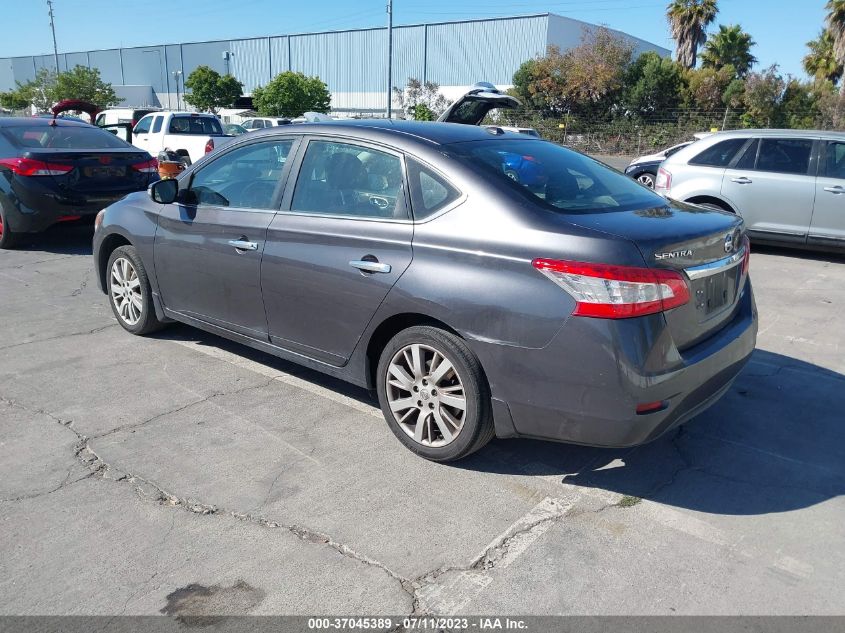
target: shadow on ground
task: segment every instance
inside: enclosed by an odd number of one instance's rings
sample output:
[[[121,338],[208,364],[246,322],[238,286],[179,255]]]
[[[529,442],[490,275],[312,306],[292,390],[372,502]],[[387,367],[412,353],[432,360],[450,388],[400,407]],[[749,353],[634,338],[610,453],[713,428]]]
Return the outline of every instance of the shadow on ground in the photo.
[[[601,449],[530,440],[495,440],[488,447],[451,467],[503,474],[555,477],[568,484],[608,490],[673,506],[718,514],[761,514],[789,511],[817,504],[845,493],[845,376],[787,356],[756,349],[752,359],[725,397],[709,410],[677,430],[649,444],[631,449]],[[191,341],[228,351],[377,407],[377,402],[367,391],[311,370],[186,326],[175,326],[160,333],[160,338]]]
[[[71,255],[92,255],[93,226],[90,221],[56,224],[42,233],[23,236],[16,250]]]

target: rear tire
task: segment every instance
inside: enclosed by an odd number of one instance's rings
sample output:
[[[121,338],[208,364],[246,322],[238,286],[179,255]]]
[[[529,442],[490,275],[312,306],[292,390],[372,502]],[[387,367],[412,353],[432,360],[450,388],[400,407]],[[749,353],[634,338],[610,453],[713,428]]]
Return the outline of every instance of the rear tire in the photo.
[[[120,246],[111,253],[108,261],[106,273],[106,289],[113,312],[120,325],[131,334],[144,335],[160,330],[165,325],[157,318],[153,304],[151,288],[144,266],[134,246]]]
[[[650,188],[650,189],[654,189],[656,174],[649,172],[644,172],[637,176],[636,180],[640,183]]]
[[[21,234],[17,232],[13,232],[7,221],[6,215],[1,204],[0,207],[0,249],[10,249],[15,247],[20,241]]]
[[[405,446],[418,455],[435,462],[446,462],[460,459],[480,449],[494,437],[490,391],[479,361],[463,340],[449,332],[431,326],[415,326],[400,332],[390,340],[381,354],[376,374],[378,398],[389,428]]]

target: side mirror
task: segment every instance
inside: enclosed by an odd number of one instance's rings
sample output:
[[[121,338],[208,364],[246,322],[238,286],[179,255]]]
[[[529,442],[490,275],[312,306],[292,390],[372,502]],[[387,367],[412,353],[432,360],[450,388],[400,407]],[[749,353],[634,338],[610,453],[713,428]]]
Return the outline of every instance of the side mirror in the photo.
[[[178,182],[173,179],[164,179],[153,183],[148,189],[149,194],[152,200],[160,204],[171,204],[176,200],[178,191]]]

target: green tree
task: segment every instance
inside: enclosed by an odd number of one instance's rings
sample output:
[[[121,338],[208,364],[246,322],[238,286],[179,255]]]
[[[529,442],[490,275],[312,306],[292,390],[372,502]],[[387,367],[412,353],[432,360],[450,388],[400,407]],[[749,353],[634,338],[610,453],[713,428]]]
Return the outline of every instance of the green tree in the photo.
[[[685,104],[687,108],[712,113],[720,111],[725,104],[725,97],[729,88],[736,76],[736,70],[731,66],[725,66],[719,69],[711,68],[692,69],[687,71],[686,75],[687,89]]]
[[[30,106],[30,101],[26,98],[17,90],[5,92],[0,93],[0,106],[8,110],[23,110]]]
[[[392,97],[394,102],[403,113],[410,115],[419,120],[434,120],[446,109],[450,102],[440,93],[440,86],[435,82],[427,81],[423,82],[413,77],[409,77],[405,88],[392,87]],[[416,110],[419,105],[425,106],[433,118],[429,119],[421,119],[417,115]],[[424,110],[419,111],[425,115]]]
[[[437,116],[425,103],[418,103],[414,108],[413,112],[414,120],[423,121],[432,121],[436,120]]]
[[[746,110],[742,117],[743,123],[746,127],[773,127],[778,125],[781,105],[787,83],[779,73],[777,65],[773,65],[761,72],[749,74],[745,80],[745,89],[744,104]]]
[[[845,65],[845,0],[829,0],[826,5],[827,14],[826,19],[827,30],[833,42],[833,52],[836,62],[840,67]],[[843,82],[840,91],[845,97],[845,82]]]
[[[729,65],[734,67],[739,77],[745,77],[753,65],[757,60],[751,53],[751,49],[755,44],[750,34],[743,31],[740,25],[720,25],[718,32],[712,35],[706,42],[701,56],[702,66],[719,69]]]
[[[325,113],[329,111],[331,103],[331,95],[325,83],[317,77],[309,77],[300,72],[287,71],[278,75],[264,87],[256,88],[253,92],[253,103],[259,113],[264,116],[274,116],[297,117],[308,111],[321,112]]]
[[[794,79],[789,79],[781,99],[778,125],[792,129],[807,129],[815,127],[820,115],[815,89],[815,83],[804,83]]]
[[[66,99],[76,99],[86,101],[103,108],[119,104],[122,100],[115,93],[110,83],[103,82],[98,69],[77,65],[71,71],[59,73],[56,77],[52,96],[54,101],[60,101]]]
[[[715,19],[718,9],[716,0],[673,0],[667,7],[667,18],[670,26],[671,36],[676,44],[676,60],[684,67],[690,69],[695,67],[698,48],[706,42],[706,29]]]
[[[17,88],[14,92],[20,100],[24,100],[35,108],[38,113],[47,112],[57,100],[55,97],[56,75],[53,71],[43,68],[36,73],[34,80],[23,83],[16,82]]]
[[[222,75],[208,66],[198,66],[187,78],[184,83],[186,90],[191,90],[184,95],[185,101],[199,110],[199,111],[217,113],[220,108],[232,107],[237,99],[243,95],[243,85],[231,74]]]
[[[650,51],[642,54],[631,64],[627,72],[625,102],[628,109],[645,118],[664,116],[677,108],[681,98],[681,90],[684,83],[682,68],[675,62]]]
[[[806,43],[809,51],[802,61],[804,68],[808,75],[820,81],[829,81],[835,84],[843,76],[843,65],[838,62],[834,53],[834,43],[832,37],[827,29],[822,29],[818,37]]]

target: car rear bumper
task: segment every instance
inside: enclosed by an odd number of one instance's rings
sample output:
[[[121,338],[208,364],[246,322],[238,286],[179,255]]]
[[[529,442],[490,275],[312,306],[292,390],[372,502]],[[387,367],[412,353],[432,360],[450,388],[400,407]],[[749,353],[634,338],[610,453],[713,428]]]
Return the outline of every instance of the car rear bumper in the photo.
[[[756,344],[757,314],[751,283],[747,282],[731,321],[708,339],[680,353],[673,342],[663,316],[659,314],[634,319],[608,320],[573,317],[568,319],[551,342],[543,349],[525,349],[469,340],[485,368],[494,398],[496,430],[499,437],[527,437],[595,446],[624,447],[648,442],[706,410],[726,392],[751,355]],[[662,401],[666,407],[654,413],[636,414],[637,405]]]
[[[52,225],[70,218],[93,216],[101,210],[119,200],[135,190],[87,194],[81,193],[59,193],[46,186],[36,184],[14,188],[14,197],[10,196],[11,203],[5,206],[7,221],[13,231],[25,233],[38,232],[45,230]]]

